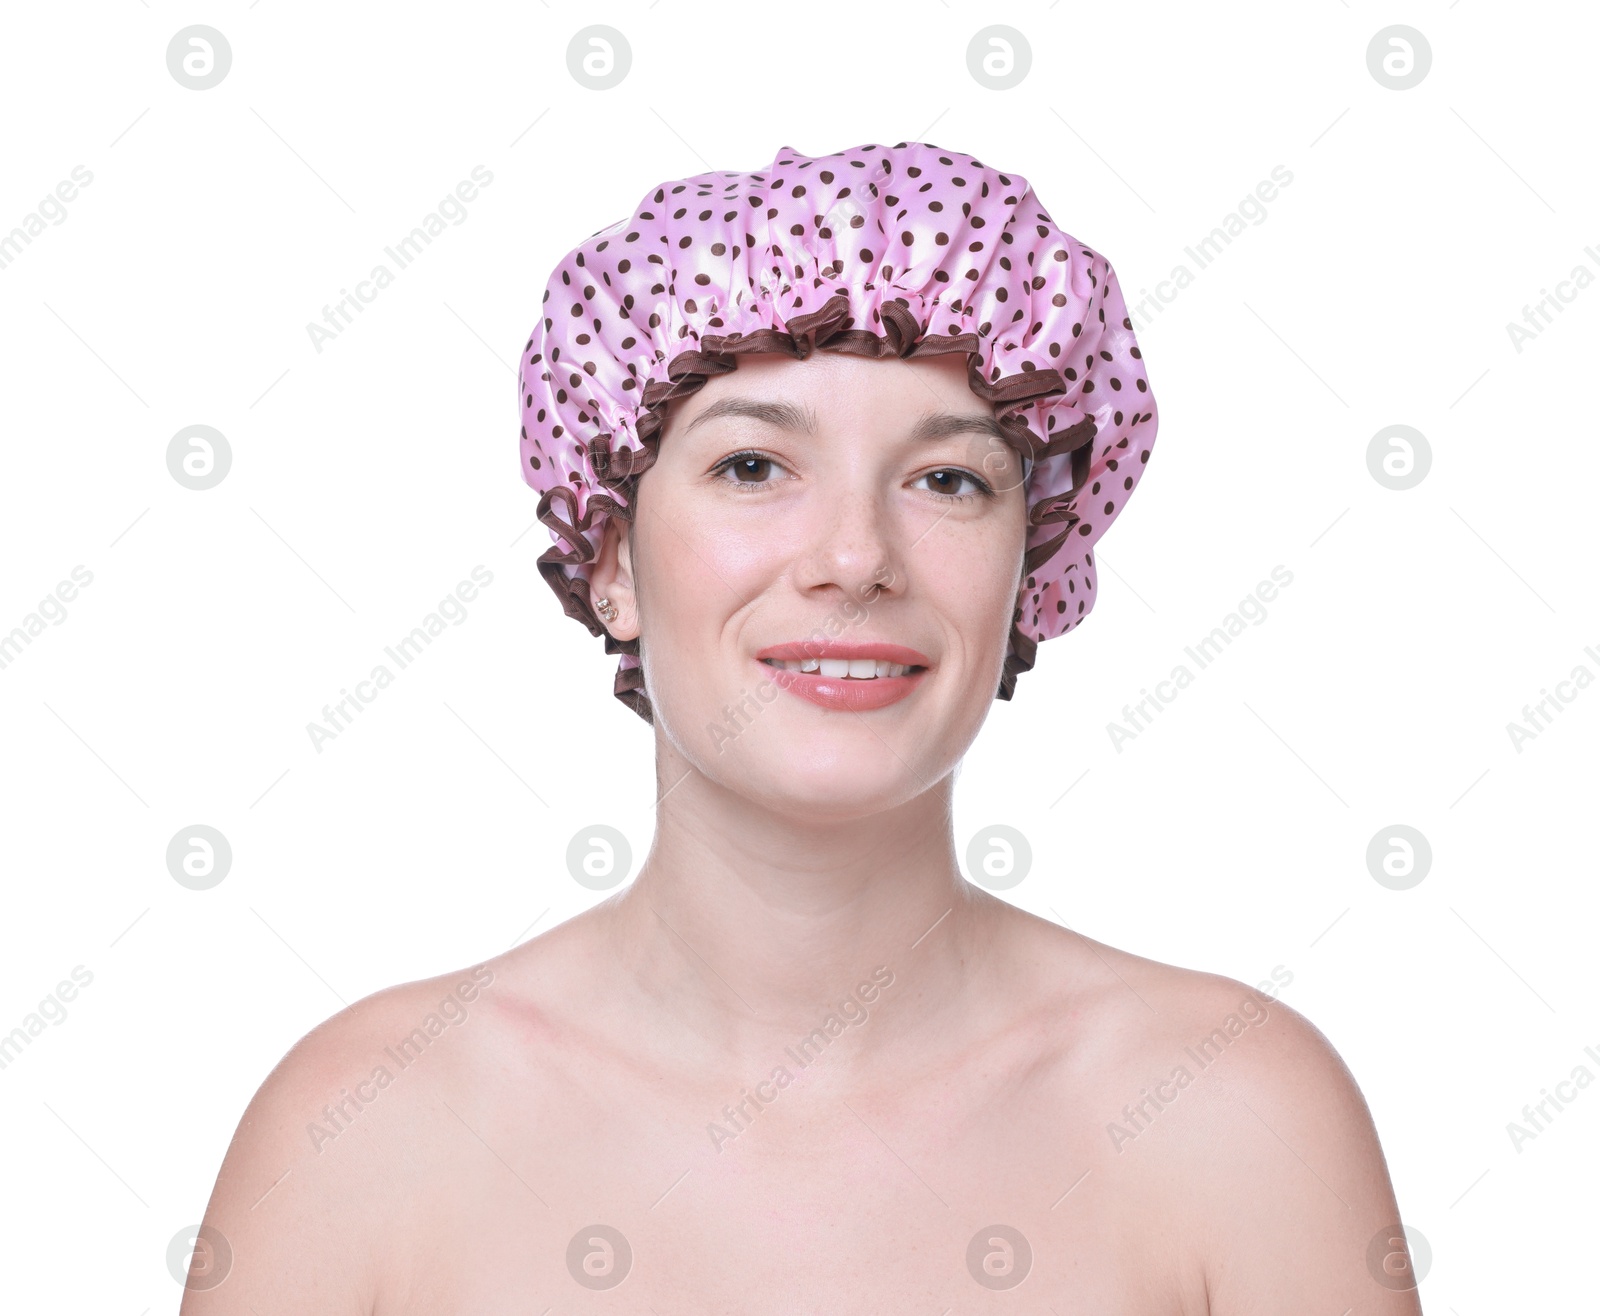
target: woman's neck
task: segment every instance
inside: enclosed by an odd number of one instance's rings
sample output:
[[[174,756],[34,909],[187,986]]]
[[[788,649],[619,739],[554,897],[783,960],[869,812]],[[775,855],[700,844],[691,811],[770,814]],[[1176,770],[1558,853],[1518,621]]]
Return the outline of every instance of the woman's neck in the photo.
[[[665,1049],[682,1043],[723,1053],[730,1061],[756,1061],[820,1027],[837,1029],[839,1015],[881,1008],[879,1028],[851,1027],[853,1060],[865,1064],[902,1048],[937,1025],[948,1039],[958,1013],[975,1003],[970,989],[997,931],[996,902],[961,877],[952,842],[950,776],[900,805],[872,815],[851,817],[845,808],[796,811],[792,800],[770,811],[692,771],[661,800],[654,844],[633,885],[600,910],[624,982],[635,989],[634,1008],[658,1011]]]

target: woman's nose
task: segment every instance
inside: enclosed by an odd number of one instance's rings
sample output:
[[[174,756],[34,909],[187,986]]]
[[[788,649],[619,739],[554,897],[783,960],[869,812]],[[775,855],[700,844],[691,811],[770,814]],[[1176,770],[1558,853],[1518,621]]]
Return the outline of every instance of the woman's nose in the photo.
[[[893,588],[903,577],[904,544],[900,543],[908,529],[889,498],[876,488],[839,489],[830,495],[828,507],[817,515],[809,533],[809,542],[796,576],[802,589],[834,584],[855,598],[869,601],[881,591]]]

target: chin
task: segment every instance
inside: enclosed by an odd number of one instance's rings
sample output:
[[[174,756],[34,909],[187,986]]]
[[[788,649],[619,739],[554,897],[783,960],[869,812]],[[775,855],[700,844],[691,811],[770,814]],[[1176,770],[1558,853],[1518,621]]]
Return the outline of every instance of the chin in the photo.
[[[721,784],[773,813],[790,815],[813,822],[844,821],[887,813],[923,793],[938,777],[927,773],[918,776],[897,760],[885,754],[886,761],[858,762],[851,770],[815,764],[808,768],[797,766],[793,760],[777,761],[724,777]]]
[[[852,818],[890,810],[922,793],[951,771],[960,754],[949,753],[927,724],[879,718],[870,715],[833,714],[818,719],[778,701],[736,735],[704,733],[697,740],[696,764],[709,778],[778,812],[793,809],[813,817]]]

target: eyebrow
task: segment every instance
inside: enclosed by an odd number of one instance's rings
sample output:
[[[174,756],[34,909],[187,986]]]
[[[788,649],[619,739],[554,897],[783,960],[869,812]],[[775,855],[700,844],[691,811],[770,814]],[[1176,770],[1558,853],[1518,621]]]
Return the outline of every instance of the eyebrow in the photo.
[[[815,434],[815,419],[813,414],[792,404],[741,397],[720,399],[706,408],[687,426],[686,433],[702,423],[728,416],[747,417],[781,428],[811,435]],[[912,440],[931,440],[967,433],[986,435],[1009,445],[1014,440],[993,415],[939,411],[923,415],[909,433]]]
[[[763,401],[741,397],[720,399],[701,412],[686,428],[687,433],[703,423],[727,416],[740,416],[755,419],[777,427],[810,434],[815,433],[815,420],[812,414],[788,403]]]

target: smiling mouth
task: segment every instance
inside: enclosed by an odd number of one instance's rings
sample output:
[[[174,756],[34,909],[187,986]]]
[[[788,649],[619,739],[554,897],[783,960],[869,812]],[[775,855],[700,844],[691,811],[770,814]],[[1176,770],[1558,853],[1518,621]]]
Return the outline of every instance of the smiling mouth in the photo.
[[[762,658],[761,662],[771,667],[830,678],[866,681],[920,673],[927,670],[926,666],[911,664],[899,664],[868,658],[809,658],[791,661]]]

